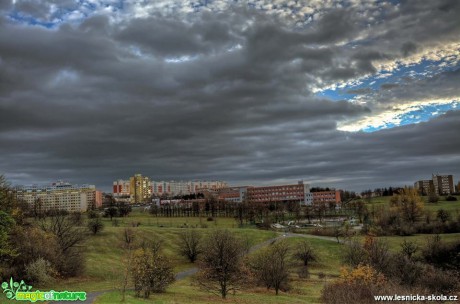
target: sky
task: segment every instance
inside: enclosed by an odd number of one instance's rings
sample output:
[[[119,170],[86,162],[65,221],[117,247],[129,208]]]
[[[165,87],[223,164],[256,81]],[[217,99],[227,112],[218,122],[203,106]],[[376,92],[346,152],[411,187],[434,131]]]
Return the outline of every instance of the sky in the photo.
[[[245,0],[1,0],[0,5],[0,171],[11,184],[45,184],[56,180],[93,184],[107,192],[114,181],[140,173],[155,180],[224,180],[233,185],[264,185],[292,183],[302,180],[314,186],[326,186],[359,191],[377,187],[411,185],[418,180],[430,178],[432,173],[453,174],[456,183],[460,176],[460,0],[419,1],[338,0]]]

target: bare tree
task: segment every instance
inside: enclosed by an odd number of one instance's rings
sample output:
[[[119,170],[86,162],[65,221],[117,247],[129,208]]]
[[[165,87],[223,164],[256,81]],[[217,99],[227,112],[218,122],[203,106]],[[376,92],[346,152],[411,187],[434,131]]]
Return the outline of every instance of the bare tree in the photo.
[[[64,212],[57,210],[52,210],[48,213],[49,217],[41,219],[40,224],[41,228],[46,232],[51,233],[56,236],[60,251],[60,256],[58,264],[58,268],[62,276],[75,276],[83,270],[84,260],[81,250],[77,247],[83,242],[86,237],[85,228],[77,227],[72,219]]]
[[[122,303],[125,299],[126,291],[129,283],[130,273],[132,266],[132,258],[133,252],[134,242],[136,238],[136,235],[133,229],[129,228],[125,228],[122,235],[123,246],[124,250],[124,254],[122,258],[122,265],[124,265],[123,271],[121,279],[121,283]]]
[[[288,257],[289,247],[286,241],[281,241],[275,243],[264,249],[258,254],[255,255],[252,260],[251,266],[259,283],[263,284],[267,289],[274,288],[277,296],[280,289],[287,285],[289,276]]]
[[[123,239],[124,247],[129,249],[132,248],[133,243],[136,238],[136,235],[133,229],[129,228],[125,228],[123,234]]]
[[[179,248],[179,254],[189,259],[190,262],[193,263],[197,260],[198,256],[201,252],[200,245],[201,235],[195,230],[187,230],[179,234],[179,241],[180,239]]]
[[[62,251],[65,252],[71,248],[79,244],[84,240],[86,236],[83,229],[77,227],[70,217],[64,213],[63,213],[58,210],[48,212],[50,216],[41,220],[40,225],[43,230],[50,233],[53,233],[57,238]]]
[[[304,240],[298,244],[295,249],[294,256],[296,258],[300,260],[304,263],[304,266],[309,266],[307,265],[311,262],[317,261],[317,255],[316,253],[307,240]]]
[[[247,273],[243,265],[244,247],[242,243],[234,234],[227,230],[215,230],[207,237],[203,244],[203,248],[202,257],[200,263],[200,270],[197,277],[197,280],[201,287],[208,291],[220,295],[224,300],[229,292],[238,290],[247,277]]]

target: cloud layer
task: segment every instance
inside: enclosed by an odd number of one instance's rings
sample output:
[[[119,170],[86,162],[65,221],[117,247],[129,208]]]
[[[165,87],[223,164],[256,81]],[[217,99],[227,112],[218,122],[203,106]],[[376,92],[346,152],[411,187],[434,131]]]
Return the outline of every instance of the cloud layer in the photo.
[[[80,183],[87,182],[108,190],[112,181],[140,172],[155,179],[223,179],[235,184],[248,183],[254,184],[288,182],[302,179],[318,184],[362,190],[373,186],[409,184],[438,171],[460,175],[460,139],[456,134],[460,126],[460,112],[454,106],[459,99],[458,77],[460,34],[459,1],[412,1],[401,3],[378,1],[255,1],[244,2],[210,1],[33,1],[15,0],[0,6],[0,169],[13,183],[45,182],[60,178]],[[370,133],[342,131],[357,131],[413,112],[422,108],[433,112],[442,106],[442,114],[419,124],[393,125],[388,129]]]

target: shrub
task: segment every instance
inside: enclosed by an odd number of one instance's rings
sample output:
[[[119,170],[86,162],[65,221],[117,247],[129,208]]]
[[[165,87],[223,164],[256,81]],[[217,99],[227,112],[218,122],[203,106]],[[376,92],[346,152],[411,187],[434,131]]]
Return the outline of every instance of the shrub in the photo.
[[[366,262],[366,253],[359,241],[355,240],[351,240],[351,241],[347,243],[344,247],[343,252],[342,259],[344,263],[353,267],[355,267]]]
[[[88,228],[91,233],[93,233],[93,235],[97,234],[97,233],[102,231],[104,227],[104,225],[100,217],[98,217],[91,219],[88,223]]]
[[[85,265],[85,259],[82,251],[79,248],[73,247],[60,254],[58,262],[56,267],[60,275],[64,277],[74,277],[80,275],[84,273]]]
[[[389,277],[396,283],[403,285],[411,286],[415,286],[419,280],[424,270],[424,265],[421,263],[413,260],[407,256],[407,252],[403,254],[399,254],[391,256],[390,266],[386,270],[385,276]]]
[[[61,253],[57,238],[53,234],[45,232],[43,230],[33,227],[26,228],[24,227],[16,227],[11,237],[15,240],[15,248],[18,253],[11,261],[11,265],[14,269],[14,272],[19,276],[25,275],[26,270],[24,266],[38,259],[42,258],[48,262],[55,266],[59,263]],[[40,247],[36,245],[40,243]]]
[[[437,213],[437,218],[443,223],[444,223],[450,219],[450,214],[446,211],[443,209],[439,209]]]
[[[457,201],[457,198],[454,196],[448,195],[450,196],[446,196],[445,199],[445,201]]]
[[[435,268],[431,266],[426,266],[420,278],[420,285],[430,290],[431,292],[441,294],[447,294],[455,291],[458,286],[459,279],[458,274],[456,275],[452,272],[448,271],[444,271]]]
[[[460,255],[457,253],[460,252],[460,242],[458,241],[452,244],[447,244],[443,243],[438,235],[428,238],[427,242],[425,246],[422,250],[422,256],[425,261],[426,262],[434,266],[445,269],[457,270],[458,272],[460,269]]]
[[[140,298],[141,294],[145,298],[149,298],[151,292],[159,293],[160,292],[164,292],[166,289],[175,279],[172,266],[167,258],[158,251],[152,250],[148,248],[142,249],[142,248],[135,251],[133,256],[131,272],[133,278],[136,296]]]
[[[371,286],[363,285],[358,285],[354,284],[352,285],[344,283],[335,283],[326,285],[322,291],[321,299],[322,303],[331,304],[354,303],[361,303],[365,304],[369,303],[375,303],[373,296],[373,291]]]
[[[52,281],[53,277],[54,271],[50,262],[41,257],[28,264],[25,267],[26,278],[30,281],[28,282],[40,285],[44,283],[48,283]]]
[[[82,226],[83,224],[83,217],[82,213],[77,211],[70,214],[70,217],[73,223],[77,226]]]

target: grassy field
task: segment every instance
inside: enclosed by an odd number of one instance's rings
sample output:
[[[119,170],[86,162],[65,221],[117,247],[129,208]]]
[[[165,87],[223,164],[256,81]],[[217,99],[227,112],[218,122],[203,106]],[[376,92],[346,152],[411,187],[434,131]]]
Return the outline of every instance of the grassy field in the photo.
[[[435,214],[438,210],[443,209],[453,214],[460,214],[460,196],[456,196],[458,201],[444,201],[445,196],[441,196],[439,201],[436,203],[428,203],[428,197],[425,196],[421,198],[425,201],[424,207],[426,211],[427,210]],[[381,207],[388,208],[390,203],[391,197],[387,196],[385,197],[375,197],[370,200],[367,205],[370,210],[373,206],[376,208]]]
[[[137,240],[160,240],[165,254],[173,264],[175,273],[195,267],[184,258],[177,255],[177,247],[179,234],[186,229],[193,228],[205,235],[216,228],[224,228],[236,233],[252,245],[256,245],[265,241],[283,235],[274,231],[260,230],[253,226],[239,227],[236,221],[231,218],[218,218],[214,221],[207,221],[206,217],[200,218],[187,217],[173,218],[155,217],[138,209],[133,211],[129,217],[115,220],[119,223],[115,227],[110,219],[104,218],[104,230],[99,234],[90,236],[83,245],[86,256],[86,269],[84,275],[76,278],[51,282],[46,286],[38,286],[43,290],[49,289],[60,290],[86,291],[87,292],[112,290],[101,295],[96,299],[96,303],[120,303],[121,297],[120,289],[122,276],[126,259],[125,253],[122,247],[122,235],[125,228],[129,227],[135,231]],[[300,241],[307,239],[316,251],[320,260],[310,265],[309,270],[310,274],[309,278],[301,278],[298,273],[302,265],[299,261],[291,260],[291,289],[276,296],[273,290],[252,287],[238,292],[234,295],[230,295],[226,301],[221,300],[219,296],[214,295],[199,289],[192,277],[177,281],[170,286],[164,294],[152,294],[150,300],[135,298],[133,291],[127,291],[125,303],[218,303],[222,302],[255,304],[260,303],[320,303],[321,290],[328,281],[335,280],[339,275],[341,264],[341,254],[344,245],[336,243],[333,238],[323,239],[309,235],[288,237],[285,240],[293,247]],[[387,241],[393,252],[399,251],[401,243],[405,240],[413,240],[422,246],[430,235],[416,235],[408,237],[391,236],[381,238]],[[460,239],[460,234],[447,234],[440,237],[447,242]],[[388,206],[389,198],[375,198],[371,204]],[[440,202],[441,209],[448,204],[460,206],[459,202]]]
[[[199,218],[156,218],[146,213],[134,212],[129,217],[119,220],[119,227],[114,227],[109,219],[103,218],[104,228],[101,233],[89,236],[83,245],[86,256],[86,270],[84,276],[51,283],[47,287],[58,289],[69,288],[80,290],[90,291],[112,289],[119,283],[122,267],[120,267],[124,260],[124,253],[122,247],[122,236],[125,228],[130,227],[136,234],[136,239],[155,240],[161,240],[163,251],[175,266],[175,271],[181,271],[193,266],[185,259],[176,254],[179,235],[185,228],[176,228],[186,223],[190,226],[196,226],[201,227]],[[209,228],[194,228],[206,235],[210,231],[215,228],[226,228],[236,233],[253,245],[260,243],[276,236],[276,232],[259,230],[248,228],[232,228],[237,226],[234,219],[224,218],[218,218],[217,221],[207,222],[206,219],[201,219]],[[132,223],[141,223],[140,227],[132,227]]]
[[[125,228],[130,226],[136,233],[136,238],[150,240],[156,239],[162,242],[163,251],[174,265],[175,273],[194,267],[194,264],[189,263],[186,259],[177,255],[177,245],[180,232],[188,228],[179,228],[184,226],[193,227],[205,235],[216,228],[223,228],[228,229],[248,241],[252,246],[281,235],[277,232],[257,229],[253,226],[239,227],[234,219],[228,218],[217,218],[217,221],[208,221],[204,218],[158,218],[135,209],[129,217],[122,219],[118,219],[118,226],[113,226],[111,219],[104,218],[104,230],[99,234],[89,236],[83,245],[86,256],[86,269],[84,275],[76,278],[51,282],[45,286],[36,286],[43,290],[79,290],[88,292],[120,289],[125,257],[122,247],[122,235]],[[319,303],[320,294],[325,282],[336,278],[339,273],[341,245],[333,241],[320,239],[308,236],[309,241],[315,249],[320,257],[319,261],[311,265],[309,279],[300,278],[298,272],[302,265],[300,261],[292,261],[291,290],[276,297],[273,290],[268,291],[263,288],[253,288],[239,292],[230,296],[226,302],[249,303]],[[128,292],[125,303],[209,303],[221,301],[219,297],[200,290],[195,284],[192,278],[177,281],[162,294],[153,294],[150,300],[136,299],[132,290]],[[121,298],[120,292],[112,291],[99,296],[96,303],[119,303]],[[293,247],[305,237],[289,237],[285,240]],[[139,227],[132,227],[134,223],[141,223]]]
[[[276,297],[273,290],[268,291],[264,288],[251,288],[242,290],[234,295],[230,295],[227,300],[221,300],[220,297],[201,290],[191,278],[177,281],[168,288],[167,292],[160,294],[153,294],[149,300],[135,298],[133,291],[128,292],[126,298],[126,303],[165,303],[224,303],[249,303],[253,304],[274,303],[320,303],[320,297],[322,288],[327,281],[334,279],[338,276],[340,267],[340,250],[342,245],[332,241],[312,238],[308,238],[308,240],[317,252],[320,259],[318,262],[312,264],[310,268],[310,276],[308,279],[300,278],[297,272],[301,267],[301,263],[297,261],[291,261],[291,289],[287,292],[282,292]],[[118,290],[101,295],[95,303],[119,303],[121,299],[121,294]],[[293,247],[299,242],[305,239],[305,237],[292,237],[285,240]]]

